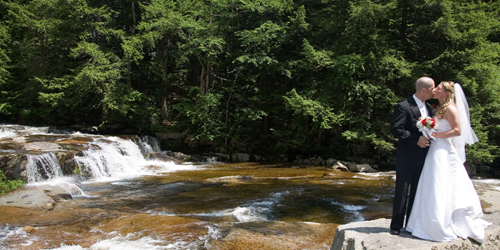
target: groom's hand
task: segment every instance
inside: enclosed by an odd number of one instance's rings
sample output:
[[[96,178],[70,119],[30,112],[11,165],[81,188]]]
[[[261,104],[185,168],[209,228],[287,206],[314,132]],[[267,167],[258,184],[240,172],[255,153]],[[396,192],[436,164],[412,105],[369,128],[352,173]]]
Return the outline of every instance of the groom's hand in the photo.
[[[424,136],[420,136],[419,141],[418,139],[417,145],[421,147],[422,148],[428,147],[430,144],[429,140],[425,137]]]

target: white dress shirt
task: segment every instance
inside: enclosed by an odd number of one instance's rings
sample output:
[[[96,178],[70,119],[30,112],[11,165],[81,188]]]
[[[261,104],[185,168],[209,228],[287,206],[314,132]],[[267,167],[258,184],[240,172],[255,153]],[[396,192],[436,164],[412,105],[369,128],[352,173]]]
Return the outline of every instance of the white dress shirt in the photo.
[[[421,117],[429,117],[425,103],[415,96],[415,94],[414,93],[413,97],[415,100],[420,111],[421,115]]]

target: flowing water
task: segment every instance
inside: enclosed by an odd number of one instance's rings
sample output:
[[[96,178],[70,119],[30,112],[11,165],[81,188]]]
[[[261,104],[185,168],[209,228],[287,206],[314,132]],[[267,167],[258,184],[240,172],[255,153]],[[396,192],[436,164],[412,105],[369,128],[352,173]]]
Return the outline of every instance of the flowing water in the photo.
[[[135,140],[60,131],[52,132],[45,128],[36,128],[17,126],[1,126],[0,141],[35,142],[40,143],[39,136],[59,145],[66,145],[70,142],[85,145],[75,157],[78,168],[73,175],[64,176],[54,151],[27,155],[28,162],[26,166],[29,182],[26,186],[51,185],[62,187],[72,195],[72,200],[61,201],[50,211],[1,207],[5,213],[15,216],[6,222],[0,220],[0,248],[11,249],[214,249],[213,242],[222,240],[232,230],[241,228],[265,231],[264,236],[277,231],[276,222],[284,223],[289,227],[278,232],[289,235],[296,225],[336,225],[350,222],[390,217],[394,182],[394,172],[382,172],[366,174],[345,173],[319,166],[307,166],[289,163],[192,163],[176,164],[166,161],[145,159],[144,154],[161,151],[155,138],[145,137]],[[325,242],[333,239],[333,227],[328,230]],[[23,226],[33,226],[35,230],[32,234],[23,230]],[[2,152],[13,152],[12,147],[3,147]],[[323,243],[324,250],[330,246]]]

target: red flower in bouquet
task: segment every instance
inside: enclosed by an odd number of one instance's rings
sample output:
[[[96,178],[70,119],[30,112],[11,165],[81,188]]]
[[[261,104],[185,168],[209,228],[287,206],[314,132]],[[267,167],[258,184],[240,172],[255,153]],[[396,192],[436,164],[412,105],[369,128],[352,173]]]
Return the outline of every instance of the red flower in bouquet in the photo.
[[[425,136],[431,141],[431,143],[435,141],[435,138],[431,135],[433,131],[436,131],[437,129],[437,125],[436,120],[430,117],[426,117],[424,118],[420,117],[416,125],[419,129],[423,134]]]

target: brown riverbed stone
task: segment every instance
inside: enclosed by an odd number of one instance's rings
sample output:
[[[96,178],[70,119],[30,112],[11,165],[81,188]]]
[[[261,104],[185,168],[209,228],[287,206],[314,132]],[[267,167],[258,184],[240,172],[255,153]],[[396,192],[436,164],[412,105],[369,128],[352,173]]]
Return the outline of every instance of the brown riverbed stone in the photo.
[[[197,220],[182,217],[174,216],[143,214],[129,214],[113,220],[108,223],[99,226],[99,229],[108,232],[112,232],[114,231],[124,235],[137,232],[142,232],[142,235],[147,235],[151,233],[171,238],[172,234],[192,234],[194,238],[207,233],[207,229],[204,224]]]
[[[34,227],[30,226],[26,226],[23,228],[23,232],[24,231],[27,233],[31,233],[36,229]]]
[[[285,249],[327,249],[333,240],[335,228],[339,225],[335,224],[315,223],[301,222],[289,222],[273,221],[271,222],[255,222],[241,223],[232,228],[226,237],[212,242],[210,249],[222,250],[267,249],[271,250],[274,249],[278,250]]]
[[[107,234],[98,230],[91,230],[102,224],[105,224],[119,217],[123,216],[123,214],[115,211],[109,211],[93,208],[88,208],[80,207],[75,202],[71,203],[59,204],[51,210],[38,208],[26,207],[0,206],[0,225],[8,224],[9,226],[28,228],[25,226],[34,227],[30,234],[33,242],[29,245],[24,245],[15,238],[7,239],[2,243],[19,250],[30,249],[47,249],[58,248],[61,244],[70,245],[79,245],[82,247],[87,248],[101,240],[106,238]]]

